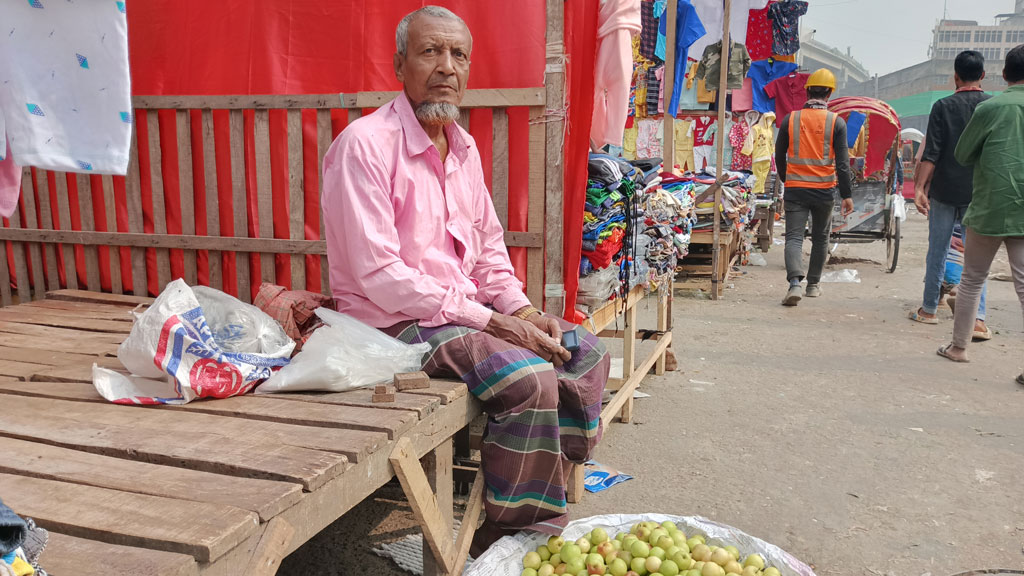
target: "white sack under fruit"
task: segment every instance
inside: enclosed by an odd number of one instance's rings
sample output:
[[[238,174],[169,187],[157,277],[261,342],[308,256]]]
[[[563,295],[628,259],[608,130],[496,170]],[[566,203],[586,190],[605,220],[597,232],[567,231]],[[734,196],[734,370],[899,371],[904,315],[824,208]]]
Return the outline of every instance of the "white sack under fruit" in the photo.
[[[315,391],[340,392],[392,381],[396,373],[417,371],[421,369],[424,356],[432,349],[428,343],[410,345],[396,339],[351,317],[326,308],[318,308],[315,312],[326,324],[315,331],[288,365],[273,374],[268,380],[256,387],[255,394],[282,392]]]
[[[204,287],[191,288],[181,279],[170,282],[148,309],[138,316],[128,337],[118,348],[118,358],[131,375],[93,365],[93,382],[98,392],[109,401],[122,404],[184,404],[196,398],[224,398],[246,393],[280,367],[287,365],[295,344],[272,318],[257,308],[216,290]]]
[[[782,576],[816,576],[810,567],[778,547],[731,527],[696,516],[677,516],[660,514],[620,515],[609,514],[589,517],[571,522],[562,533],[566,541],[576,540],[598,527],[605,529],[611,538],[621,532],[628,532],[634,524],[646,521],[661,522],[672,521],[689,536],[698,533],[705,535],[709,541],[714,540],[738,547],[742,558],[755,553],[762,555],[767,564],[778,569]],[[464,576],[519,576],[523,570],[522,561],[526,554],[547,542],[549,535],[532,532],[520,532],[512,536],[505,536],[496,542],[464,572]]]

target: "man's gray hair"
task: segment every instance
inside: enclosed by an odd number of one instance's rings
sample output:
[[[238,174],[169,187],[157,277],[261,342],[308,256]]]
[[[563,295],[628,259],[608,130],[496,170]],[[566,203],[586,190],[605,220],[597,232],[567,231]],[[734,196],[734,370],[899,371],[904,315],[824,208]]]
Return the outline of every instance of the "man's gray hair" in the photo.
[[[396,29],[396,52],[402,56],[406,56],[408,37],[408,27],[412,20],[419,16],[428,16],[456,21],[465,26],[466,25],[462,18],[446,8],[438,6],[429,5],[412,12],[405,16],[399,23]]]

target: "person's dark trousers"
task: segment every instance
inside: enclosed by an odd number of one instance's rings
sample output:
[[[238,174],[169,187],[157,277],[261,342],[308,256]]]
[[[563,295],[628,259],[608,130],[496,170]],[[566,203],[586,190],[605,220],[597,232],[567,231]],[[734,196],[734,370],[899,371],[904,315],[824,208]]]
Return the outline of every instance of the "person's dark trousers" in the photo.
[[[785,260],[789,285],[799,284],[806,276],[808,285],[819,284],[827,255],[834,201],[833,197],[812,198],[791,198],[788,194],[785,199],[786,231]],[[803,243],[808,216],[811,220],[811,229],[812,247],[809,268],[805,274],[803,266]]]

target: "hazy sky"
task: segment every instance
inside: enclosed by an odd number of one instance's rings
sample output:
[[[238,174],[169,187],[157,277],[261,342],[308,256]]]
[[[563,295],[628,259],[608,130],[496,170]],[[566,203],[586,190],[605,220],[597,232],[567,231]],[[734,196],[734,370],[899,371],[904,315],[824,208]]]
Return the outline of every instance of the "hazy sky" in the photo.
[[[852,55],[872,73],[885,74],[926,60],[934,26],[943,16],[944,0],[809,0],[808,13],[801,20],[801,34],[808,29],[816,30],[815,39],[844,51],[848,46],[852,48]],[[1014,11],[1014,0],[948,0],[948,19],[977,20],[981,24],[993,24],[995,15]]]

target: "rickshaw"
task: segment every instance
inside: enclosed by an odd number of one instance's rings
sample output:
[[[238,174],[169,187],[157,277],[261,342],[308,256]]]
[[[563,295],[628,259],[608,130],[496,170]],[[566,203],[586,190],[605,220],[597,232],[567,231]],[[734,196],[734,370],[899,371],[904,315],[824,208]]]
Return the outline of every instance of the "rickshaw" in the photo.
[[[839,243],[866,243],[883,239],[887,242],[886,270],[891,273],[897,268],[901,235],[900,223],[906,212],[902,194],[896,191],[896,172],[904,167],[897,161],[902,143],[900,120],[892,107],[880,100],[864,97],[843,97],[829,102],[829,110],[844,118],[850,128],[850,139],[855,141],[849,149],[853,171],[853,196],[855,212],[847,217],[843,217],[838,196],[833,214],[831,238],[833,248]]]

